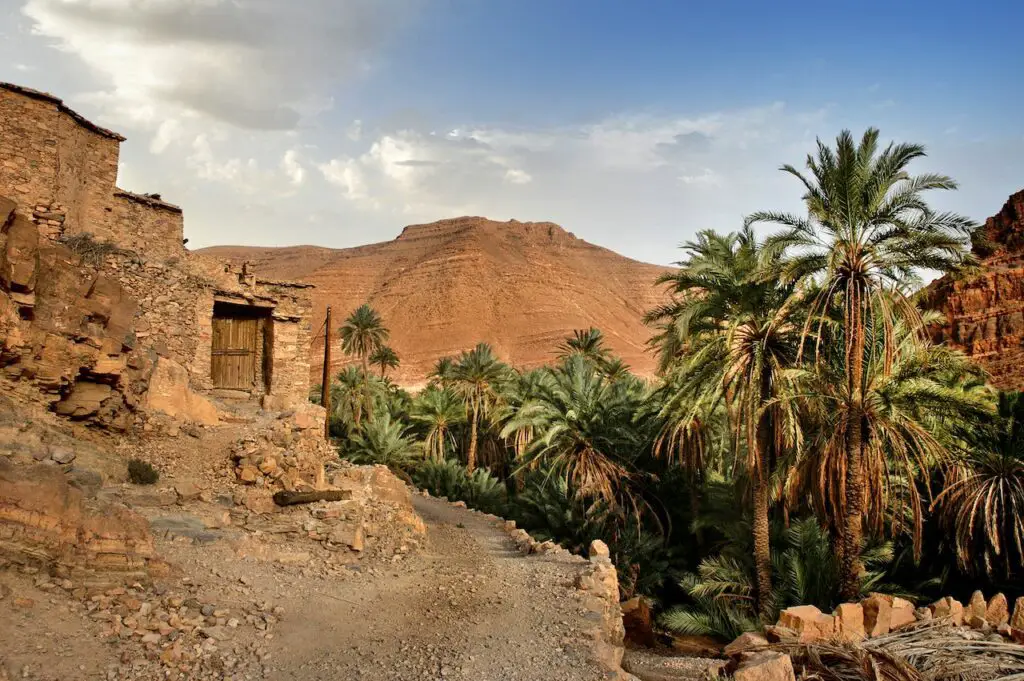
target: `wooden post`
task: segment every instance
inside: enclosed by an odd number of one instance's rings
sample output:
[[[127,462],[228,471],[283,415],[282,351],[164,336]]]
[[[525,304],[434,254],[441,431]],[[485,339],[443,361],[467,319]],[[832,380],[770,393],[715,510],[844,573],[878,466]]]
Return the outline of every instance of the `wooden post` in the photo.
[[[324,433],[325,439],[329,440],[330,436],[330,413],[331,409],[330,398],[330,374],[331,352],[331,308],[329,305],[326,310],[325,335],[324,360],[322,378],[321,403],[326,410]]]

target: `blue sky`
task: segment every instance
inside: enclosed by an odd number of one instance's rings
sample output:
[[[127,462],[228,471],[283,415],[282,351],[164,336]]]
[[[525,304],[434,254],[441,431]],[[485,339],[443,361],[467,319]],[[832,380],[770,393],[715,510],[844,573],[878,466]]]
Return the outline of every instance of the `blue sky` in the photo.
[[[313,243],[341,247],[394,238],[404,225],[465,214],[558,222],[578,236],[638,259],[667,264],[676,258],[676,246],[702,228],[735,229],[753,209],[798,209],[799,187],[776,170],[783,162],[800,163],[818,136],[830,139],[843,128],[881,127],[883,138],[925,143],[931,154],[919,170],[940,170],[960,180],[961,191],[935,197],[935,205],[983,220],[1024,184],[1023,2],[694,2],[535,0],[0,0],[0,78],[54,92],[87,116],[126,134],[119,182],[128,190],[155,191],[185,207],[189,245]]]

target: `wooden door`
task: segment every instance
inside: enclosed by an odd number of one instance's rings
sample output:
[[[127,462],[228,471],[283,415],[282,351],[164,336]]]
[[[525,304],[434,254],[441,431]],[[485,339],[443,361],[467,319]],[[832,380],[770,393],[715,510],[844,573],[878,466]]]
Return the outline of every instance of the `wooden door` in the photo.
[[[258,319],[249,318],[214,317],[212,331],[212,352],[211,371],[213,383],[216,388],[250,391],[256,387],[257,365]]]

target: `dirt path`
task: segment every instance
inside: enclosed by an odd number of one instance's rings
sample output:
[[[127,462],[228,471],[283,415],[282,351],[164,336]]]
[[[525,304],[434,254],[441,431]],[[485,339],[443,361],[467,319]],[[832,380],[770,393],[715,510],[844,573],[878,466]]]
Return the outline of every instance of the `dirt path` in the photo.
[[[437,500],[415,497],[415,506],[429,528],[426,552],[394,570],[380,571],[359,581],[346,581],[319,593],[298,594],[288,605],[289,615],[271,645],[273,678],[310,681],[323,679],[485,681],[588,680],[602,678],[583,642],[588,617],[572,585],[574,566],[558,556],[522,556],[495,523],[481,515]]]

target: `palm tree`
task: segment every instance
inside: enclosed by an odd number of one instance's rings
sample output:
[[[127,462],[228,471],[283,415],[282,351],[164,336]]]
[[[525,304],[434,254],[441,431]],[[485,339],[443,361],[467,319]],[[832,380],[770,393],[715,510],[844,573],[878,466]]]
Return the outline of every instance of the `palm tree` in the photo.
[[[875,319],[868,327],[868,347],[862,415],[866,435],[861,449],[866,493],[863,517],[874,535],[908,533],[912,537],[915,556],[920,555],[923,525],[922,488],[930,494],[930,473],[950,461],[949,449],[962,432],[976,432],[976,425],[991,417],[989,390],[977,379],[979,372],[961,352],[923,340],[902,322],[897,322],[892,330],[895,343],[886,357],[881,320]],[[798,400],[806,409],[807,445],[787,477],[788,501],[797,507],[805,497],[829,529],[841,530],[846,517],[845,476],[846,423],[850,417],[842,342],[828,335],[823,344],[834,348],[833,352],[819,352],[816,366],[799,370],[793,377],[800,385]]]
[[[986,428],[973,428],[969,430],[963,459],[949,472],[945,489],[937,496],[936,505],[942,514],[945,523],[953,532],[953,541],[960,565],[966,570],[974,569],[980,562],[989,577],[999,569],[1007,580],[1020,575],[1020,567],[1024,559],[1024,393],[1002,393],[998,400],[998,416],[994,424]]]
[[[501,402],[501,388],[509,376],[509,368],[495,357],[490,346],[485,343],[479,343],[474,349],[463,352],[445,379],[452,391],[462,399],[470,415],[470,442],[467,457],[467,468],[470,473],[476,468],[479,423],[481,418],[486,416]]]
[[[370,305],[365,303],[349,315],[339,330],[343,350],[347,354],[356,356],[361,360],[364,372],[368,372],[369,357],[386,342],[389,336],[389,331],[383,324],[382,318]]]
[[[345,428],[347,433],[352,433],[358,430],[362,415],[375,412],[375,405],[386,403],[387,387],[376,375],[369,378],[357,366],[350,366],[343,369],[336,375],[331,387],[331,400],[333,415]]]
[[[766,258],[787,255],[765,278],[779,277],[788,282],[816,282],[819,292],[810,302],[808,326],[832,306],[842,310],[847,420],[845,438],[845,521],[842,528],[843,595],[850,600],[856,596],[859,580],[865,486],[863,451],[866,425],[864,421],[866,328],[869,316],[881,313],[887,358],[892,344],[892,327],[895,317],[917,320],[917,312],[907,296],[920,279],[917,273],[921,267],[946,272],[964,264],[972,223],[960,215],[934,212],[923,199],[924,191],[957,188],[953,180],[940,174],[909,175],[907,165],[926,154],[922,145],[892,144],[879,151],[877,129],[867,129],[858,145],[848,130],[838,136],[835,150],[818,140],[817,156],[807,156],[808,177],[789,164],[781,168],[802,182],[807,216],[770,212],[754,213],[746,223],[768,222],[784,226],[784,231],[767,239],[764,251]]]
[[[664,422],[659,442],[685,446],[696,457],[702,442],[701,426],[723,402],[730,414],[736,451],[745,453],[743,465],[752,482],[754,547],[760,614],[767,618],[771,610],[772,578],[769,506],[771,475],[786,448],[797,445],[800,435],[796,406],[782,399],[793,389],[787,373],[796,365],[801,331],[794,319],[797,307],[792,286],[760,278],[762,250],[749,226],[739,233],[723,235],[710,231],[700,232],[698,239],[683,246],[688,258],[679,263],[680,269],[662,276],[659,282],[669,284],[673,300],[648,314],[647,321],[661,324],[672,337],[664,340],[674,347],[688,347],[691,353],[672,370],[661,416]]]
[[[537,394],[518,409],[517,413],[508,420],[501,432],[502,437],[512,438],[521,431],[529,431],[534,435],[524,451],[522,468],[541,463],[564,478],[578,497],[599,497],[608,502],[632,497],[627,485],[632,475],[633,459],[641,447],[639,432],[633,427],[632,418],[639,408],[643,395],[642,391],[617,385],[607,380],[596,366],[580,355],[568,357],[561,367],[548,370],[551,377],[547,384],[541,384]]]
[[[455,442],[452,433],[452,427],[466,420],[466,407],[456,394],[450,390],[430,386],[416,397],[410,415],[412,422],[422,426],[425,432],[423,442],[424,447],[429,457],[438,462],[444,461],[449,445],[454,446]]]
[[[346,450],[346,457],[356,463],[365,464],[382,464],[396,470],[402,469],[419,456],[421,451],[414,440],[406,435],[407,426],[400,420],[393,419],[389,412],[385,411],[369,418],[360,431],[353,435]]]
[[[608,358],[609,350],[605,347],[603,333],[595,327],[574,330],[573,335],[565,338],[558,347],[558,359],[563,360],[575,355],[580,355],[600,365]]]
[[[610,357],[605,360],[602,365],[602,369],[606,377],[612,381],[618,381],[629,377],[631,368],[620,357]]]
[[[384,325],[380,316],[369,304],[364,303],[349,315],[339,330],[343,352],[347,354],[354,355],[361,360],[365,387],[369,379],[369,359],[372,354],[383,345],[389,336],[389,331]],[[355,412],[355,426],[359,428],[362,412],[361,408]]]
[[[431,385],[445,386],[449,381],[456,363],[455,357],[445,356],[436,360],[434,367],[428,377]]]
[[[382,379],[386,377],[386,369],[397,369],[400,365],[400,360],[396,352],[388,346],[384,345],[379,345],[369,357],[369,363],[380,368],[380,374]]]

